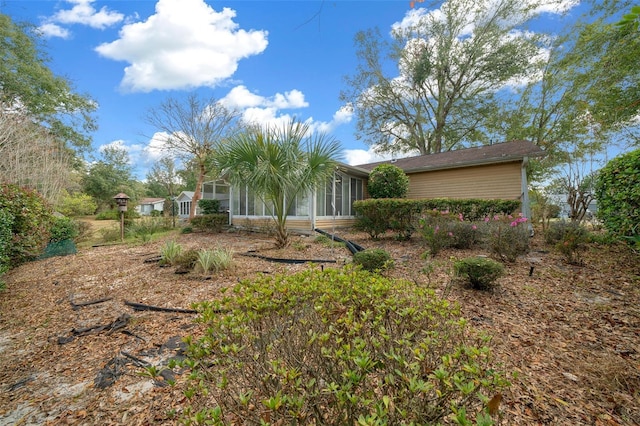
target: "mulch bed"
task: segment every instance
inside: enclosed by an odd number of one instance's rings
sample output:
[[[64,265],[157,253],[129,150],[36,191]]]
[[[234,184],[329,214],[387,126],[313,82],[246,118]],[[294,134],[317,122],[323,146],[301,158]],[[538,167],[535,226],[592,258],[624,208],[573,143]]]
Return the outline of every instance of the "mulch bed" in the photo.
[[[11,271],[4,277],[8,289],[0,293],[0,424],[102,424],[106,425],[173,424],[172,414],[189,405],[183,394],[183,377],[156,373],[169,359],[183,357],[182,337],[200,333],[200,325],[194,322],[191,303],[218,298],[222,290],[259,274],[293,273],[319,264],[274,262],[264,258],[328,260],[327,267],[345,264],[352,256],[346,248],[333,248],[314,242],[314,237],[295,237],[293,244],[285,250],[274,250],[271,238],[261,233],[229,233],[215,234],[181,234],[173,237],[185,248],[229,247],[235,252],[233,269],[209,276],[195,274],[177,275],[172,268],[160,267],[156,260],[164,240],[138,245],[117,245],[82,249],[75,255],[38,260]],[[381,247],[390,252],[397,266],[387,274],[434,288],[442,296],[461,305],[462,313],[475,326],[492,336],[491,344],[498,369],[514,373],[510,378],[513,386],[502,396],[500,425],[640,425],[640,257],[623,246],[592,246],[583,256],[582,266],[568,265],[559,255],[534,238],[531,253],[508,266],[499,286],[491,292],[474,291],[452,281],[451,260],[484,253],[477,251],[443,251],[426,268],[419,239],[401,243],[390,236],[374,242],[363,234],[338,232],[340,236],[367,248]]]

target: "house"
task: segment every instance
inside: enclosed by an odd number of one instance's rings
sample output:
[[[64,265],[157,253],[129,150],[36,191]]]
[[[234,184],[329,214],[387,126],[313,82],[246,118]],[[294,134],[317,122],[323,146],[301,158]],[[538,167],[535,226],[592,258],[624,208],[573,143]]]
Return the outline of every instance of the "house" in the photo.
[[[143,216],[147,216],[152,215],[153,211],[163,212],[165,199],[163,198],[143,198],[135,208],[136,212]]]
[[[407,198],[418,199],[446,198],[461,199],[468,198],[491,199],[517,199],[521,201],[521,209],[524,217],[531,217],[530,205],[528,193],[527,168],[531,158],[543,156],[545,152],[532,142],[523,140],[513,141],[451,151],[435,154],[418,156],[360,165],[359,168],[369,171],[381,164],[393,164],[403,170],[409,178],[409,186]]]
[[[309,233],[316,228],[329,229],[353,225],[356,219],[353,203],[366,197],[366,180],[369,172],[346,164],[339,163],[332,176],[323,187],[316,188],[312,193],[299,195],[290,209],[287,221],[287,227],[293,231]],[[233,187],[223,180],[204,182],[203,187],[203,199],[220,199],[220,209],[230,211],[230,224],[241,227],[262,228],[269,225],[272,220],[269,207],[247,186]]]
[[[525,216],[530,217],[527,176],[527,168],[530,158],[544,155],[544,151],[530,141],[513,141],[434,154],[411,157],[353,166],[339,163],[333,175],[327,182],[310,193],[299,196],[290,210],[287,222],[288,229],[300,232],[310,232],[317,228],[327,230],[353,225],[356,220],[353,202],[367,198],[366,186],[369,172],[381,164],[393,164],[403,169],[409,178],[409,188],[407,198],[421,199],[428,198],[458,198],[517,199],[522,202],[522,211]],[[207,181],[203,186],[203,198],[215,198],[227,201],[230,214],[230,224],[243,227],[265,227],[272,219],[268,208],[247,186],[233,187],[223,180]]]
[[[196,192],[190,191],[182,191],[176,198],[175,202],[178,204],[178,217],[184,219],[189,218],[193,197]],[[196,214],[198,214],[198,209],[196,206]]]

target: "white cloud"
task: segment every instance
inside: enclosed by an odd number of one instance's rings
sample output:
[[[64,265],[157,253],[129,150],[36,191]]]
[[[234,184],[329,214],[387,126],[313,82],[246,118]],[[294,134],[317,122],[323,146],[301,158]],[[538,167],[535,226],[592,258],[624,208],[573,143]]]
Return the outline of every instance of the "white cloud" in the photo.
[[[49,38],[56,37],[64,39],[68,39],[71,35],[70,31],[56,24],[52,23],[45,23],[38,28],[44,37]]]
[[[243,122],[267,126],[283,126],[294,118],[301,119],[286,113],[281,113],[284,110],[307,108],[309,105],[302,92],[296,89],[283,93],[277,93],[270,97],[261,96],[251,92],[246,86],[241,85],[235,87],[220,101],[226,108],[241,110]],[[311,132],[331,133],[336,127],[351,122],[354,109],[350,106],[343,106],[333,115],[332,120],[328,122],[316,121],[311,117],[304,120],[309,126]]]
[[[381,154],[376,152],[374,146],[368,149],[370,150],[356,149],[347,149],[343,151],[343,156],[347,164],[357,166],[355,165],[359,165],[377,162],[381,161],[390,160],[393,158],[401,158],[397,155],[385,154]]]
[[[127,145],[126,147],[125,141],[121,140],[115,140],[111,142],[106,144],[104,144],[99,146],[98,151],[101,153],[103,153],[105,149],[111,147],[119,149],[123,149],[127,151],[128,152],[129,150]]]
[[[117,12],[108,10],[106,6],[102,7],[98,12],[92,5],[95,0],[66,0],[74,6],[71,9],[61,10],[56,13],[49,19],[50,21],[65,24],[79,24],[89,26],[98,29],[104,29],[120,22],[124,19],[124,14]]]
[[[124,15],[118,12],[109,10],[104,6],[98,11],[91,4],[96,0],[65,0],[74,6],[70,9],[59,10],[53,15],[44,19],[43,24],[38,27],[43,35],[48,38],[56,37],[68,40],[71,36],[71,31],[60,24],[71,25],[75,24],[88,26],[97,29],[104,29],[124,21]]]
[[[146,20],[125,25],[120,32],[119,39],[109,43],[103,43],[96,48],[97,52],[107,58],[129,62],[121,85],[125,90],[147,92],[154,90],[187,89],[203,86],[213,87],[232,76],[237,69],[239,60],[254,55],[262,53],[267,47],[267,32],[254,30],[246,31],[238,28],[238,24],[232,21],[236,12],[226,7],[219,13],[202,0],[159,0],[156,6],[156,13]]]

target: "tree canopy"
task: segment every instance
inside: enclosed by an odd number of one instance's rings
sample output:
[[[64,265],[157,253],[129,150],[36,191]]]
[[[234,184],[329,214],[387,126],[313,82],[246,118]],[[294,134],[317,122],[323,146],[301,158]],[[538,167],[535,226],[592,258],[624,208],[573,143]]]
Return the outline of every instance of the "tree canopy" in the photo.
[[[540,49],[538,37],[524,31],[525,24],[536,15],[536,5],[515,0],[505,0],[497,3],[489,0],[448,0],[436,11],[420,15],[414,14],[393,29],[391,40],[385,39],[378,30],[360,31],[355,38],[359,65],[354,76],[347,79],[348,89],[342,92],[341,98],[353,106],[357,116],[357,126],[360,138],[380,152],[405,152],[416,151],[423,155],[454,149],[463,143],[485,141],[486,137],[482,130],[486,120],[498,106],[496,94],[498,90],[534,74],[539,65]],[[386,67],[386,59],[398,65],[396,69]]]
[[[28,116],[46,128],[56,138],[76,148],[87,148],[90,144],[90,134],[96,127],[92,114],[98,105],[87,96],[75,93],[69,80],[55,75],[48,66],[49,59],[44,53],[39,35],[31,25],[14,23],[8,15],[0,14],[0,107]]]

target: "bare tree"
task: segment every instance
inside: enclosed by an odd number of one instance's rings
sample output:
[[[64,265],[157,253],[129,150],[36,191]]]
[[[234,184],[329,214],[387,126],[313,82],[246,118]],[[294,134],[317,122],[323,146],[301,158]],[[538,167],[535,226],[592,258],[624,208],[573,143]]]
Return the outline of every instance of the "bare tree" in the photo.
[[[213,98],[203,99],[192,93],[184,100],[169,98],[158,107],[150,110],[146,117],[147,122],[166,134],[165,150],[175,157],[182,159],[184,163],[194,161],[198,168],[198,179],[194,193],[190,213],[190,218],[194,217],[197,204],[201,196],[201,187],[206,175],[211,172],[212,156],[216,153],[220,146],[236,129],[236,125],[240,116],[238,112],[227,108]]]
[[[65,148],[63,143],[51,134],[46,129],[35,123],[26,116],[10,109],[0,107],[0,173],[0,181],[7,182],[36,190],[48,201],[55,205],[62,189],[66,188],[71,180],[71,166],[72,152]]]

